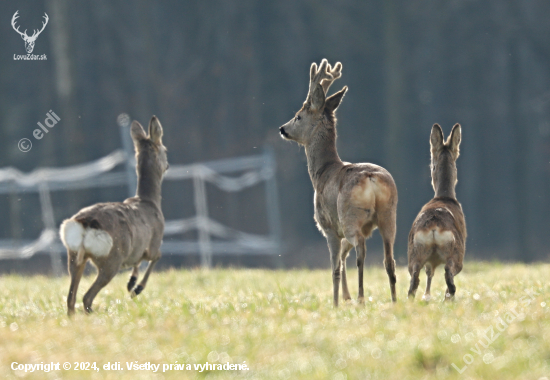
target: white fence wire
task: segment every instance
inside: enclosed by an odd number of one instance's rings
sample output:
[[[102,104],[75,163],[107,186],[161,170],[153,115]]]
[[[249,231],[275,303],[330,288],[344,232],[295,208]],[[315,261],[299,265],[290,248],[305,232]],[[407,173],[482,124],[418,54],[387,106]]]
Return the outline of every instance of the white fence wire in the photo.
[[[187,219],[167,220],[165,227],[165,238],[172,235],[177,235],[194,230],[198,231],[197,241],[175,240],[171,239],[163,243],[161,250],[174,254],[200,253],[201,265],[209,268],[212,264],[212,254],[259,254],[278,255],[280,251],[280,223],[277,190],[275,175],[275,159],[270,149],[264,149],[264,154],[189,165],[171,165],[165,176],[165,181],[193,180],[195,216]],[[61,256],[65,251],[59,239],[50,195],[51,191],[82,189],[123,185],[128,185],[130,197],[135,194],[136,183],[135,162],[132,143],[129,134],[129,117],[123,114],[118,118],[124,150],[117,150],[107,156],[92,162],[65,168],[40,168],[28,173],[24,173],[12,167],[0,169],[0,194],[12,194],[33,192],[39,194],[42,220],[44,227],[39,237],[33,241],[21,241],[14,243],[13,239],[0,239],[0,259],[23,259],[28,258],[39,252],[50,253],[53,273],[59,276],[62,272]],[[225,192],[237,192],[252,186],[265,183],[266,212],[269,232],[266,236],[243,232],[217,222],[209,217],[207,195],[205,185],[207,181]],[[113,171],[116,166],[126,163],[126,171]],[[241,173],[235,177],[228,177],[225,173]]]

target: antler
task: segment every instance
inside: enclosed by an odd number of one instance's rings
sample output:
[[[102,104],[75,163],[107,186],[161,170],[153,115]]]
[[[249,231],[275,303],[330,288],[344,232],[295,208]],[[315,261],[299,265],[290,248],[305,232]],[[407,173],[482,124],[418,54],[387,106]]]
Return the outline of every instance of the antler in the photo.
[[[330,64],[328,64],[327,71],[328,72],[332,75],[332,79],[331,80],[327,79],[324,79],[321,84],[326,95],[328,92],[329,87],[330,87],[335,80],[341,77],[342,64],[338,61],[332,69]]]
[[[49,20],[49,18],[47,14],[45,12],[45,15],[43,17],[45,18],[45,22],[43,22],[43,25],[40,31],[34,30],[33,35],[29,38],[37,38],[39,34],[43,31]]]
[[[22,36],[24,35],[28,37],[26,34],[26,29],[25,32],[21,32],[19,31],[19,27],[16,28],[15,22],[16,24],[16,19],[19,18],[18,13],[18,9],[13,16],[11,22],[11,24],[14,30],[20,34]]]
[[[16,27],[16,19],[19,18],[18,11],[16,11],[12,18],[11,23],[12,26],[14,30],[20,34],[25,40],[33,40],[37,38],[39,34],[43,31],[49,20],[49,18],[47,14],[44,15],[45,21],[40,31],[39,31],[35,29],[32,36],[28,36],[26,33],[26,28],[24,32],[20,32],[19,27]]]
[[[339,62],[337,62],[333,69],[326,59],[323,59],[320,64],[318,69],[316,63],[312,63],[310,71],[310,79],[309,92],[305,103],[311,104],[313,99],[313,95],[315,91],[319,91],[317,86],[319,85],[323,91],[325,98],[329,88],[334,81],[335,80],[341,77],[342,64]]]

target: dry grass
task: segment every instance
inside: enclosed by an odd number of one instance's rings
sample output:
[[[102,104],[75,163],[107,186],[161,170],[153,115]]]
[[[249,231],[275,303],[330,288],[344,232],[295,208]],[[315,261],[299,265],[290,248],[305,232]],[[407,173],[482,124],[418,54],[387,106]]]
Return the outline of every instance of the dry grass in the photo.
[[[68,277],[61,278],[6,276],[0,277],[0,377],[5,378],[87,378],[102,379],[135,378],[221,378],[238,377],[264,379],[539,379],[550,373],[550,308],[548,276],[550,265],[511,265],[467,263],[463,272],[456,277],[457,292],[456,303],[443,303],[443,271],[439,267],[434,278],[432,302],[428,303],[420,301],[425,278],[422,274],[417,300],[411,303],[405,299],[410,277],[404,268],[398,268],[398,303],[390,303],[387,277],[383,268],[371,268],[365,272],[367,304],[348,303],[334,310],[331,303],[331,276],[328,270],[311,271],[305,270],[278,271],[258,270],[177,270],[153,274],[146,290],[133,301],[125,291],[127,274],[121,274],[100,293],[94,302],[95,314],[88,316],[83,314],[81,300],[93,277],[84,278],[80,287],[76,316],[70,320],[66,315],[65,297],[68,290]],[[11,362],[33,363],[95,362],[100,371],[62,371],[26,373],[10,369]],[[162,371],[162,364],[185,363],[247,363],[250,371]],[[519,314],[487,348],[482,346],[484,333],[514,306]],[[161,363],[160,371],[127,371],[126,362]],[[473,362],[460,374],[451,365],[464,368],[464,354],[472,354]],[[107,363],[120,362],[123,371],[105,371],[102,366]],[[356,271],[349,272],[352,295],[356,294]],[[532,299],[524,291],[531,288],[539,294]]]

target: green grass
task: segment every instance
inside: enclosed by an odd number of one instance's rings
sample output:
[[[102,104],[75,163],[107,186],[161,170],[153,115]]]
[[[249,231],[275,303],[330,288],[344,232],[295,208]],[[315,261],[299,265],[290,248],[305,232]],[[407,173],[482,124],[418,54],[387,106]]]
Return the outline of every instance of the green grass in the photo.
[[[442,267],[436,271],[432,288],[433,299],[429,304],[420,300],[425,282],[423,273],[416,301],[406,301],[409,275],[405,268],[398,268],[398,303],[391,304],[387,277],[383,268],[369,268],[365,274],[366,305],[359,305],[354,301],[343,304],[337,309],[332,308],[331,275],[329,270],[294,270],[286,271],[217,269],[209,271],[181,270],[153,273],[147,287],[140,296],[132,300],[125,290],[128,273],[120,274],[96,297],[94,314],[87,316],[82,311],[82,296],[93,280],[91,276],[83,278],[79,291],[76,316],[66,317],[65,299],[69,284],[69,278],[27,277],[13,275],[0,277],[0,378],[15,378],[25,375],[25,379],[72,378],[115,379],[122,378],[221,378],[296,379],[539,379],[550,374],[550,316],[549,283],[550,265],[504,265],[496,263],[466,263],[465,268],[456,278],[457,294],[455,302],[442,302],[445,288]],[[96,362],[99,371],[64,371],[24,373],[10,369],[11,362],[32,363]],[[207,363],[247,363],[248,371],[162,371],[162,364],[185,363]],[[520,313],[486,349],[478,343],[486,331],[513,306]],[[161,363],[160,372],[126,370],[126,362]],[[350,270],[348,278],[353,298],[357,295],[356,271]],[[460,374],[451,365],[464,368],[464,354],[472,354],[473,362]],[[119,361],[124,371],[105,371],[102,366]],[[531,288],[539,294],[532,301],[524,291]],[[473,353],[477,344],[481,354]]]

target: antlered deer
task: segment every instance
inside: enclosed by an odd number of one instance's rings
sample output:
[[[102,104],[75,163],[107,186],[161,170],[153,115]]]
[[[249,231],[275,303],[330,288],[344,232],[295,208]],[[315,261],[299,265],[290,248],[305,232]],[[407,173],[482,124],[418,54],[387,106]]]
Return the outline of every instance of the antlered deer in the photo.
[[[334,306],[338,306],[339,284],[341,279],[344,300],[351,299],[347,285],[345,260],[351,248],[355,247],[357,258],[359,291],[358,298],[359,302],[364,302],[363,275],[363,268],[366,255],[366,240],[378,226],[384,245],[386,270],[389,277],[392,300],[396,301],[395,285],[396,281],[393,251],[396,229],[397,190],[392,175],[382,167],[370,163],[352,164],[341,161],[336,149],[336,121],[335,112],[347,90],[346,86],[341,90],[327,98],[327,92],[332,83],[341,76],[342,64],[338,63],[332,68],[324,58],[319,67],[314,62],[311,66],[309,92],[303,106],[289,122],[280,127],[280,133],[284,139],[292,140],[305,147],[309,173],[314,189],[314,218],[319,229],[327,239],[331,258]]]
[[[131,134],[136,152],[138,182],[136,196],[117,203],[100,203],[83,209],[71,218],[64,221],[60,228],[60,235],[68,253],[68,267],[71,278],[70,288],[67,300],[68,314],[73,314],[78,286],[88,258],[94,263],[98,271],[97,278],[84,297],[83,302],[85,311],[90,313],[93,300],[99,291],[106,286],[122,267],[134,267],[127,288],[133,298],[143,291],[154,266],[161,256],[160,248],[164,229],[164,218],[161,208],[161,183],[165,172],[168,168],[166,149],[162,143],[163,130],[158,119],[154,115],[150,121],[148,135],[136,120],[131,124]],[[144,260],[150,261],[140,284],[134,288],[137,280],[139,265]]]
[[[423,207],[412,225],[408,241],[408,259],[411,278],[410,288],[408,294],[409,298],[413,298],[419,285],[419,272],[425,265],[427,277],[427,287],[423,299],[429,300],[431,281],[436,267],[441,264],[445,264],[445,278],[447,285],[444,299],[450,299],[454,296],[456,289],[453,278],[462,270],[467,232],[465,221],[461,205],[456,198],[455,188],[457,181],[457,175],[456,160],[459,155],[459,147],[461,140],[461,126],[457,123],[445,143],[441,127],[436,123],[432,129],[430,138],[431,150],[431,167],[432,183],[435,193],[435,197]]]
[[[16,19],[19,18],[18,11],[16,11],[12,18],[11,23],[12,26],[15,31],[20,34],[25,43],[25,47],[26,51],[30,54],[33,50],[35,45],[35,41],[44,29],[48,23],[49,19],[48,15],[45,13],[44,17],[45,21],[43,23],[42,27],[39,31],[35,29],[32,36],[28,36],[26,33],[26,28],[24,32],[19,32],[19,27],[16,27]]]

